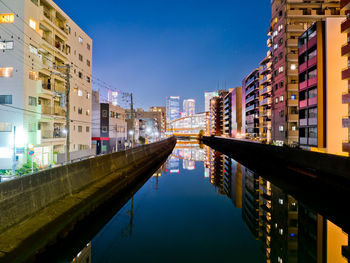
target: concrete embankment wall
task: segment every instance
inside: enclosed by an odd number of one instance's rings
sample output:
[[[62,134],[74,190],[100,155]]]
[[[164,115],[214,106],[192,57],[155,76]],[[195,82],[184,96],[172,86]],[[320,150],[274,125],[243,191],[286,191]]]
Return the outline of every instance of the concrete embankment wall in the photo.
[[[64,224],[71,224],[67,217],[78,218],[82,216],[78,213],[87,214],[106,199],[146,172],[151,168],[161,163],[172,151],[176,143],[175,137],[163,141],[120,152],[89,159],[33,174],[0,184],[0,258],[7,255],[22,245],[30,236],[43,229],[52,231],[46,226],[59,219],[60,227],[54,230],[55,234],[64,229]],[[51,239],[44,242],[52,242]],[[68,210],[69,214],[65,215]]]
[[[228,155],[249,168],[255,167],[259,170],[265,170],[270,171],[278,169],[283,172],[282,168],[291,169],[295,171],[308,174],[329,180],[336,181],[340,183],[350,184],[350,158],[328,154],[321,153],[286,147],[281,147],[246,141],[220,137],[203,137],[202,141],[207,145],[216,150]]]

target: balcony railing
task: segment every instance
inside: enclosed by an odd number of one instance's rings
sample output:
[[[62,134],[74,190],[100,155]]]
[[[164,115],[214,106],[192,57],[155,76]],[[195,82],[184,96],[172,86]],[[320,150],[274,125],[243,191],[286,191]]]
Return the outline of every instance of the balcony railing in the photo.
[[[309,88],[313,86],[317,85],[317,77],[314,77],[308,80],[308,86]]]
[[[345,104],[350,103],[350,93],[348,92],[347,92],[343,94],[342,97],[342,103]]]
[[[317,105],[317,97],[313,97],[313,98],[308,99],[308,105],[310,106]]]
[[[247,99],[246,98],[246,103],[248,103],[254,100],[256,97],[254,95],[252,96]]]
[[[345,44],[344,47],[343,45],[341,50],[342,56],[348,55],[350,52],[350,43]]]
[[[310,58],[307,63],[308,64],[308,68],[309,68],[317,64],[317,56],[313,56],[315,57]]]
[[[304,64],[299,65],[299,73],[300,73],[306,70],[307,68],[307,62],[302,63]]]
[[[314,37],[310,39],[307,43],[307,48],[309,49],[314,46],[317,42],[317,36],[314,36]]]
[[[299,90],[301,91],[307,89],[308,85],[308,84],[307,80],[304,81],[299,83]]]
[[[344,117],[342,121],[343,128],[350,128],[350,118],[348,117]]]
[[[299,107],[302,108],[307,107],[308,103],[307,105],[308,100],[306,98],[305,100],[299,101]]]

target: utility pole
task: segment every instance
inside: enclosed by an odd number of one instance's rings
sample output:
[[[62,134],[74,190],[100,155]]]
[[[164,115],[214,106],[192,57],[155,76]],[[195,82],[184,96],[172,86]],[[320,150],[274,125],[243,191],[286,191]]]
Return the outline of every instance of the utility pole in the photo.
[[[66,110],[66,161],[69,162],[70,160],[70,118],[69,120],[70,114],[70,65],[68,64],[66,64],[65,78],[66,82],[65,100]]]
[[[16,139],[15,140],[16,136],[16,126],[14,126],[13,133],[13,149],[12,164],[12,173],[13,177],[15,175],[16,161],[16,143],[15,145]]]

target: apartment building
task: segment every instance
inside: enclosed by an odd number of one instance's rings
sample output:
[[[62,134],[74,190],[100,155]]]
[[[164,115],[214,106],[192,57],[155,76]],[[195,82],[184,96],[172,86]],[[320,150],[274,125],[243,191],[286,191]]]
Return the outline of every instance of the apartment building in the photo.
[[[92,45],[92,40],[80,27],[51,0],[12,0],[7,2],[7,7],[0,2],[0,26],[2,30],[0,61],[0,110],[5,114],[1,114],[0,123],[0,168],[7,169],[11,167],[13,148],[13,141],[15,141],[17,166],[27,161],[27,145],[32,143],[35,147],[34,161],[40,166],[46,166],[55,162],[56,155],[65,151],[67,128],[65,122],[66,109],[67,65],[69,65],[70,77],[69,109],[70,127],[69,131],[70,139],[70,151],[76,151],[91,148],[91,103]],[[15,140],[13,140],[14,128],[16,128]]]
[[[231,137],[232,131],[232,95],[233,89],[229,89],[229,92],[225,95],[224,100],[224,121],[223,125],[224,127],[224,131],[223,135],[226,137]]]
[[[159,120],[161,124],[160,129],[161,136],[164,136],[166,129],[166,107],[152,106],[154,107],[150,107],[148,111],[151,112],[160,112],[161,114],[160,120]]]
[[[260,76],[260,68],[256,68],[243,79],[242,86],[242,114],[243,132],[247,138],[257,138],[259,135],[259,98]]]
[[[267,44],[271,47],[272,73],[272,140],[281,144],[285,143],[292,144],[298,142],[298,44],[298,38],[313,22],[322,20],[327,17],[339,16],[341,14],[340,7],[340,1],[316,0],[300,0],[296,1],[286,0],[271,0],[272,12],[272,16],[269,34],[271,37]]]
[[[271,140],[271,89],[271,53],[272,52],[268,51],[266,56],[260,63],[260,69],[259,76],[260,74],[259,89],[259,138],[268,142],[272,141]]]
[[[118,105],[114,105],[113,103],[109,102],[105,103],[100,101],[99,95],[99,91],[92,91],[92,112],[93,120],[92,129],[92,141],[96,148],[96,154],[109,153],[117,151],[124,150],[125,143],[127,139],[127,130],[126,115],[125,110]]]
[[[310,149],[314,148],[334,154],[343,154],[342,143],[348,139],[348,131],[342,127],[342,118],[348,114],[348,109],[346,105],[341,103],[342,94],[348,90],[348,84],[346,80],[343,81],[340,73],[347,61],[346,57],[342,57],[340,52],[341,46],[346,40],[346,35],[341,33],[339,29],[344,19],[337,17],[330,17],[321,21],[317,21],[300,36],[298,42],[299,70],[299,144],[303,147]]]
[[[195,115],[195,107],[196,103],[194,99],[187,99],[183,101],[183,106],[182,117],[186,117]]]
[[[350,87],[350,58],[349,60],[350,54],[350,0],[341,0],[341,5],[342,11],[346,13],[346,19],[341,25],[341,32],[345,35],[347,36],[347,40],[343,44],[341,51],[342,56],[346,57],[348,61],[347,60],[346,69],[342,71],[342,79],[347,81],[348,83],[348,87]],[[349,113],[344,116],[348,116],[343,119],[343,127],[348,128],[348,138],[347,140],[343,142],[343,151],[346,152],[350,153],[350,88],[348,88],[344,94],[342,96],[342,103],[346,105],[347,105]]]
[[[229,92],[226,90],[220,90],[218,91],[218,95],[217,97],[213,97],[210,101],[210,130],[211,130],[210,134],[218,136],[221,136],[225,134],[225,129],[224,131],[225,125],[224,121],[225,115],[225,109],[224,111],[225,105],[225,98],[226,96]]]

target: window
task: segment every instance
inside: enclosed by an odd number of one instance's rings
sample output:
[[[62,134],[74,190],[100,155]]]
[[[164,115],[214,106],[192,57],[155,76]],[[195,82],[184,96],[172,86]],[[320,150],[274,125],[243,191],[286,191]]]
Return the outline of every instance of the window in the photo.
[[[283,59],[283,52],[282,52],[281,53],[280,52],[278,56],[279,60]]]
[[[37,28],[37,22],[35,20],[31,19],[29,21],[29,25],[32,29],[36,30]]]
[[[308,79],[313,79],[311,78],[317,77],[317,69],[315,69],[311,71],[308,73]]]
[[[0,132],[12,132],[12,124],[10,123],[0,122]]]
[[[297,126],[296,125],[292,125],[292,131],[296,131],[297,130]]]
[[[37,98],[29,96],[29,105],[33,106],[37,106]]]
[[[88,76],[87,75],[86,79],[89,84],[91,81],[90,77]]]
[[[35,80],[38,80],[38,72],[30,71],[29,72],[29,79],[37,81]]]
[[[66,31],[70,34],[71,34],[71,30],[70,26],[66,24]]]
[[[68,45],[66,45],[66,54],[71,54],[71,47]]]
[[[0,104],[12,104],[12,95],[0,95]]]
[[[284,96],[283,95],[279,97],[280,102],[283,102],[284,100]]]
[[[0,68],[0,77],[9,78],[13,76],[13,68],[11,67],[7,67],[5,68]]]
[[[103,133],[107,133],[108,131],[108,130],[107,126],[102,126],[102,131]]]
[[[309,130],[309,138],[317,138],[317,127],[310,127]]]
[[[283,38],[280,38],[278,42],[278,43],[280,47],[283,43]]]
[[[282,73],[284,70],[283,66],[280,66],[278,71],[280,72],[278,73]]]
[[[85,61],[87,62],[87,66],[90,67],[91,65],[91,64],[90,60]]]
[[[78,126],[78,132],[81,133],[82,131],[82,126]]]
[[[14,14],[0,14],[0,24],[5,23],[14,23]]]
[[[282,132],[284,131],[284,126],[282,125],[280,126],[279,127],[279,131]]]
[[[82,114],[83,111],[81,107],[78,107],[78,114]]]
[[[107,117],[108,115],[108,114],[107,110],[103,110],[102,113],[102,114],[103,117]]]
[[[90,127],[88,126],[86,126],[86,132],[90,132]]]
[[[280,113],[280,117],[284,117],[284,110],[281,110]]]
[[[278,44],[275,44],[274,46],[274,50],[276,50],[278,48]]]
[[[82,90],[79,89],[78,92],[78,96],[81,96],[79,97],[83,96],[83,94]]]
[[[275,99],[275,104],[278,104],[279,100],[277,96]]]
[[[79,55],[79,59],[82,63],[83,59],[83,57],[80,53]]]
[[[317,118],[317,108],[312,108],[308,109],[308,117],[311,118]]]
[[[279,84],[279,88],[283,88],[284,86],[284,82],[282,80]]]
[[[83,41],[82,37],[79,36],[78,40],[81,45],[83,42]]]
[[[87,44],[87,49],[90,50],[91,50],[91,46],[88,42]]]
[[[82,76],[82,72],[79,72],[78,74],[79,78],[81,78],[82,80],[83,74]]]
[[[282,205],[284,204],[284,200],[280,198],[279,199],[279,204]]]
[[[29,45],[29,49],[32,54],[38,55],[38,49],[35,47],[31,45]]]
[[[88,99],[90,99],[90,93],[88,91],[86,97]]]
[[[278,31],[280,32],[283,28],[283,24],[282,24],[278,26]]]
[[[115,112],[110,111],[110,117],[113,118],[115,117]]]
[[[278,62],[278,58],[276,57],[274,57],[273,62],[276,64]]]
[[[12,50],[14,47],[14,41],[4,41],[0,42],[0,50]]]
[[[90,114],[90,110],[87,110],[86,113],[87,116],[91,115]]]
[[[316,89],[312,89],[308,91],[308,98],[312,98],[317,97],[317,89],[315,88]]]

